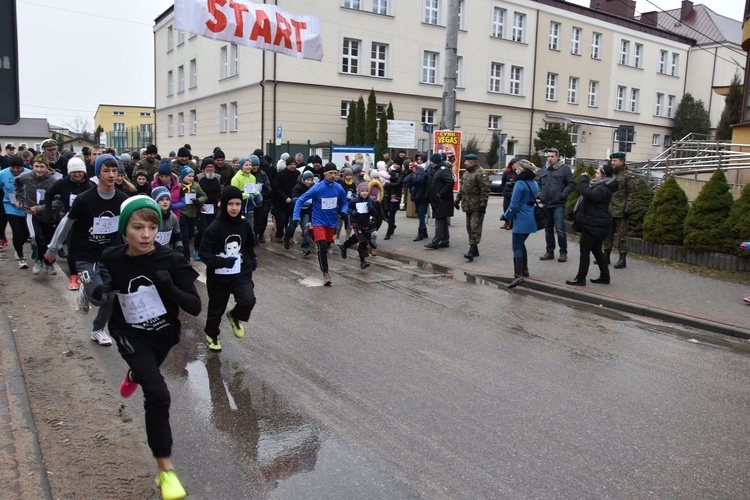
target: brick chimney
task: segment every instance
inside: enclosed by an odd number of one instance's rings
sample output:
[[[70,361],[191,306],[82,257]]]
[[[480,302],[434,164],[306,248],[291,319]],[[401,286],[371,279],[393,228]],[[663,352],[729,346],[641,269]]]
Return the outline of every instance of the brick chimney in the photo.
[[[652,11],[650,12],[642,13],[640,19],[642,23],[653,27],[657,27],[658,11]]]
[[[590,0],[590,9],[600,10],[609,14],[630,19],[634,19],[635,15],[635,0]]]
[[[683,0],[681,6],[680,17],[680,21],[684,23],[691,14],[692,14],[693,10],[693,2],[690,0]]]

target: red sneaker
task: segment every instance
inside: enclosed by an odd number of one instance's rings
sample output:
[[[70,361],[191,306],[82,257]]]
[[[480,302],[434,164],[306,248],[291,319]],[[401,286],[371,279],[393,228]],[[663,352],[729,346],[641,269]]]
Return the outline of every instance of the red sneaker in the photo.
[[[138,387],[137,383],[131,381],[129,377],[130,371],[122,381],[120,388],[120,393],[123,398],[127,398],[131,396],[136,391]]]
[[[79,279],[77,275],[72,275],[70,278],[69,286],[69,290],[73,291],[77,291],[80,287],[80,283]]]

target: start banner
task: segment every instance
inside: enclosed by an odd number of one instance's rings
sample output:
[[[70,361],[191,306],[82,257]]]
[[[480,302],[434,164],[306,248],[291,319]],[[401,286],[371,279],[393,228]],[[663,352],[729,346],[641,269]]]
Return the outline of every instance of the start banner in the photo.
[[[175,29],[191,32],[209,38],[281,53],[300,59],[323,60],[322,36],[320,30],[320,18],[313,16],[301,16],[286,12],[273,5],[257,4],[249,0],[175,0]]]

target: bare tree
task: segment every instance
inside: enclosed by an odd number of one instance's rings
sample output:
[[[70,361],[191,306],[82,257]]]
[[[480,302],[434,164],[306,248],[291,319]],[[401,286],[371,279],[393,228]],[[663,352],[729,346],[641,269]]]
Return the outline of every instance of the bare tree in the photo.
[[[86,140],[91,140],[91,132],[89,128],[89,123],[88,119],[81,116],[82,115],[77,115],[72,123],[66,124],[67,128],[78,138]]]

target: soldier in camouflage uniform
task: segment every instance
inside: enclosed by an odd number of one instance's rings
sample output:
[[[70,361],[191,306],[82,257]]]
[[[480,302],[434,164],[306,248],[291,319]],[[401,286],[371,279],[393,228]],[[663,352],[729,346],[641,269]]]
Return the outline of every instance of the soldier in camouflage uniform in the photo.
[[[466,226],[469,237],[470,249],[464,256],[471,262],[475,256],[479,256],[478,245],[481,239],[484,217],[490,193],[488,173],[478,165],[477,154],[466,154],[464,163],[465,170],[454,206],[457,209],[461,208],[466,214]]]
[[[619,253],[619,259],[613,268],[618,269],[626,268],[626,257],[628,249],[627,239],[628,229],[628,218],[635,208],[636,188],[637,181],[632,173],[625,168],[625,152],[614,152],[610,157],[610,163],[614,171],[613,177],[618,181],[619,187],[617,191],[613,193],[609,207],[612,217],[613,223],[608,236],[604,241],[604,253],[609,265],[611,252],[615,245]]]

